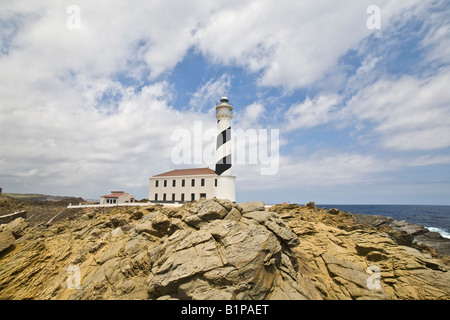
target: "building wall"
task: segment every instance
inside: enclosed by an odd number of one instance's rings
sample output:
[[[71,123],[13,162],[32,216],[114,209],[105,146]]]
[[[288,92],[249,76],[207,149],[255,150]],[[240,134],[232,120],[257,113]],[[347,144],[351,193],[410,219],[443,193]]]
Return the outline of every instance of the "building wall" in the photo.
[[[199,200],[201,195],[204,194],[208,200],[216,195],[216,183],[217,175],[190,175],[188,176],[173,176],[151,177],[149,180],[149,196],[148,200],[151,202],[183,202],[192,200],[191,195],[194,194],[194,200]],[[195,185],[192,187],[192,180],[195,179]],[[201,185],[201,180],[204,179],[204,186]],[[182,185],[182,180],[186,181],[184,187]],[[155,200],[155,193],[159,197]],[[166,198],[164,201],[164,194],[166,194]],[[158,186],[156,186],[156,181],[158,181]],[[166,186],[164,186],[164,181],[166,181]],[[173,186],[173,181],[175,181],[175,186]],[[182,196],[184,193],[184,201]],[[175,197],[173,200],[173,193]]]

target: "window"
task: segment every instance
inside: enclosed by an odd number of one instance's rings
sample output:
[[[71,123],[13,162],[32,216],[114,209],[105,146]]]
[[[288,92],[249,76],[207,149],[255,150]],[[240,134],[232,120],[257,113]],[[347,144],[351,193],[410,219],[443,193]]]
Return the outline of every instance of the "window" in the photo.
[[[166,194],[164,192],[163,197],[163,201],[166,201]]]
[[[155,194],[155,198],[154,201],[158,201],[158,194]]]
[[[202,187],[205,186],[205,180],[203,177],[201,180],[201,185]]]
[[[164,187],[167,187],[167,180],[164,180]]]
[[[176,185],[176,180],[173,180],[172,183],[172,187],[175,187]]]
[[[200,193],[200,198],[206,198],[206,193]]]
[[[185,179],[182,179],[182,187],[185,187]]]
[[[181,194],[181,202],[184,202],[185,200],[185,194],[183,194],[185,193]]]
[[[159,185],[159,180],[156,180],[155,183],[155,187],[158,187]]]
[[[217,177],[215,180],[215,187],[217,187]]]
[[[193,192],[191,195],[191,201],[194,201],[195,199],[195,195]]]
[[[195,185],[195,179],[192,179],[191,182],[191,186],[194,187]]]
[[[172,200],[174,203],[175,199],[175,193],[173,193],[172,196]]]

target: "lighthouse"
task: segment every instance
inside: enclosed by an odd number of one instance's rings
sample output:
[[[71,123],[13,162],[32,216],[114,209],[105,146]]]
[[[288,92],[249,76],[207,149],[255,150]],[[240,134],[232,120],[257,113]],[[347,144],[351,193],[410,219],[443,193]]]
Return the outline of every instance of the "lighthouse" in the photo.
[[[236,203],[235,184],[235,176],[232,176],[231,169],[232,165],[231,156],[231,121],[233,116],[232,112],[233,108],[229,103],[228,97],[224,96],[220,99],[220,103],[216,107],[217,130],[216,151],[216,160],[215,171],[218,176],[216,192],[216,198],[221,199],[228,199]]]
[[[149,178],[149,202],[156,203],[183,203],[187,201],[195,201],[201,199],[213,199],[211,198],[226,199],[236,203],[235,178],[231,171],[232,163],[231,150],[232,152],[231,125],[233,107],[230,105],[227,97],[223,96],[220,100],[220,103],[216,105],[217,133],[216,146],[216,157],[215,170],[208,168],[189,168],[177,169],[155,175]]]

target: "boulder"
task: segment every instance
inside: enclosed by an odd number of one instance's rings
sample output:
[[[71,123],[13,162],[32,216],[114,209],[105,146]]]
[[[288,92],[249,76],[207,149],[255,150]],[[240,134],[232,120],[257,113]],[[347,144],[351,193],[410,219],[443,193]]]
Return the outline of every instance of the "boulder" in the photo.
[[[202,219],[207,221],[224,218],[227,214],[228,210],[218,202],[217,202],[212,199],[210,200],[205,201],[198,212],[198,216]]]
[[[243,217],[248,219],[252,219],[258,222],[264,226],[273,233],[285,243],[290,247],[296,247],[300,242],[297,236],[291,229],[286,226],[281,218],[276,212],[257,211],[243,213]]]
[[[120,251],[124,248],[126,241],[126,239],[124,239],[113,243],[110,245],[108,247],[106,251],[103,255],[100,260],[101,263],[103,263],[118,256]]]
[[[225,290],[212,287],[207,281],[197,278],[185,282],[178,287],[178,295],[180,299],[199,300],[232,300],[232,294],[229,290]]]
[[[114,229],[115,228],[126,225],[127,223],[127,221],[125,219],[116,217],[113,217],[105,223],[105,226],[109,227]]]
[[[231,208],[231,209],[225,217],[224,219],[227,220],[232,220],[238,222],[239,222],[241,218],[241,214],[239,210],[235,208]]]
[[[281,276],[285,271],[277,270],[277,264],[286,265],[286,261],[282,263],[281,259],[283,250],[278,238],[264,226],[257,224],[245,225],[232,220],[225,220],[217,219],[203,226],[200,230],[196,231],[179,230],[169,237],[165,249],[159,249],[160,254],[153,254],[157,260],[152,269],[154,276],[149,278],[149,295],[156,298],[163,295],[178,296],[183,299],[262,299],[268,296],[272,289],[275,279]],[[294,267],[285,253],[283,260],[288,260],[290,268],[286,266],[286,272],[292,272],[296,274]],[[291,292],[298,292],[296,288],[291,288]]]
[[[111,231],[111,236],[114,237],[118,237],[124,234],[121,227],[119,227],[115,228],[115,229]]]
[[[263,201],[253,201],[251,202],[243,203],[239,204],[239,208],[241,209],[242,214],[247,213],[245,212],[259,211],[263,211],[265,210],[265,206]]]
[[[21,237],[25,234],[25,232],[28,227],[28,223],[24,221],[26,220],[25,219],[21,217],[20,217],[8,223],[5,227],[10,230],[15,239],[17,239]]]
[[[130,220],[138,220],[142,218],[144,214],[142,211],[136,210],[137,211],[132,211],[129,217]]]
[[[329,215],[330,214],[334,214],[332,215],[336,214],[339,214],[340,212],[341,211],[335,208],[332,208],[328,210]]]
[[[140,223],[136,224],[135,229],[138,233],[149,234],[157,236],[160,234],[159,231],[154,228],[152,223],[150,222],[152,221],[145,220],[147,221],[139,222]]]
[[[166,215],[159,212],[153,215],[150,219],[153,228],[157,230],[158,232],[162,234],[166,233],[171,224],[170,220]]]
[[[378,215],[371,215],[355,214],[351,214],[356,223],[358,223],[379,228],[387,228],[391,230],[387,232],[390,236],[397,244],[410,246],[416,248],[421,245],[432,247],[438,254],[445,255],[450,255],[450,239],[444,238],[438,233],[429,231],[428,229],[423,226],[410,223],[404,220],[398,221],[392,218]]]
[[[210,221],[217,219],[223,219],[228,213],[228,209],[219,203],[219,200],[226,205],[228,204],[222,200],[210,199],[201,201],[194,209],[191,207],[187,214],[183,218],[184,221],[195,228],[199,228],[205,225]]]
[[[134,254],[145,251],[148,247],[148,241],[142,236],[138,236],[130,239],[126,244],[124,248],[124,253],[128,255],[133,254]]]
[[[2,230],[4,231],[0,231],[0,253],[9,248],[15,244],[15,239],[12,233],[8,230]]]

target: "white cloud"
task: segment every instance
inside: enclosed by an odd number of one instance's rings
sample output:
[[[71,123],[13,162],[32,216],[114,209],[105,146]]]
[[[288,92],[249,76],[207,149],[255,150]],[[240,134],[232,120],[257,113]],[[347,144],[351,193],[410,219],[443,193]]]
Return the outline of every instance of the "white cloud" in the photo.
[[[334,117],[335,111],[342,98],[336,94],[330,95],[321,95],[311,100],[308,96],[303,103],[291,106],[285,115],[286,124],[285,128],[286,130],[303,129],[308,129],[312,127],[332,121]]]
[[[158,83],[143,88],[139,93],[127,93],[118,103],[117,109],[112,113],[106,113],[97,109],[91,98],[90,105],[80,108],[83,98],[66,102],[66,106],[60,108],[56,103],[59,99],[58,94],[52,98],[48,92],[41,107],[32,102],[40,100],[32,99],[29,104],[23,104],[7,115],[0,116],[0,135],[7,138],[0,141],[0,153],[4,161],[0,162],[3,187],[16,188],[16,191],[36,190],[39,186],[58,194],[69,188],[68,193],[81,193],[85,196],[95,194],[102,188],[128,188],[139,186],[144,190],[147,183],[146,177],[171,169],[173,165],[170,156],[173,144],[170,140],[171,133],[176,129],[189,127],[195,120],[202,120],[207,124],[210,119],[206,115],[194,113],[182,113],[170,107],[167,102],[170,98],[170,92],[166,83]],[[40,91],[28,91],[29,96],[38,96]],[[66,87],[64,91],[70,94],[71,89]],[[125,92],[127,88],[120,88]]]
[[[381,57],[374,57],[369,54],[362,62],[360,67],[356,70],[355,74],[347,79],[347,90],[348,94],[354,93],[373,83],[376,79],[377,75],[377,70],[374,70],[377,64]]]
[[[386,138],[384,142],[384,146],[390,148],[401,150],[409,150],[413,149],[418,150],[428,150],[444,148],[450,146],[450,125],[445,127],[431,128],[421,130],[417,130],[406,132],[402,132],[395,134],[390,138]]]
[[[425,166],[441,164],[450,164],[450,156],[446,155],[437,155],[433,156],[429,155],[424,155],[426,156],[421,156],[416,158],[410,159],[407,160],[409,161],[405,161],[406,165],[411,166]]]
[[[185,128],[197,120],[214,124],[214,117],[203,112],[208,102],[230,88],[232,75],[225,73],[219,78],[206,81],[193,95],[191,102],[194,109],[182,112],[171,106],[173,91],[165,76],[180,62],[191,47],[222,66],[239,66],[258,76],[260,85],[293,89],[317,83],[325,73],[335,66],[339,58],[372,32],[366,28],[366,8],[372,2],[355,0],[344,2],[291,1],[280,5],[280,1],[154,1],[144,3],[140,1],[69,1],[52,0],[43,2],[18,1],[2,2],[0,16],[0,172],[1,182],[20,191],[37,191],[41,185],[59,195],[61,189],[93,195],[103,188],[147,186],[146,176],[172,168],[170,135],[177,128]],[[369,121],[375,123],[375,132],[386,147],[413,149],[448,147],[448,74],[441,72],[437,78],[418,79],[382,80],[358,92],[344,111],[357,122]],[[325,175],[350,181],[363,177],[378,161],[370,156],[345,154],[337,157],[315,155],[299,159],[285,157],[285,167],[280,167],[281,177],[288,178],[291,170],[298,172],[302,182]],[[336,119],[335,105],[340,103],[340,96],[322,92],[290,108],[292,116],[288,121],[288,129],[307,128]],[[382,28],[388,29],[389,21],[420,1],[382,1]],[[243,127],[255,126],[264,119],[263,114],[268,108],[262,101],[257,101],[245,107],[244,120],[237,115],[235,121]],[[434,45],[434,53],[447,52],[438,44],[445,40],[446,24],[441,24],[430,30],[424,45]],[[67,28],[67,6],[77,4],[81,11],[81,28],[73,31]],[[370,70],[377,58],[365,62],[360,70],[362,76]],[[433,144],[419,139],[419,134],[433,139]],[[354,166],[361,169],[351,171]]]
[[[97,76],[107,76],[120,72],[139,78],[148,76],[153,80],[171,69],[182,60],[187,51],[193,46],[216,62],[224,64],[243,66],[251,72],[260,72],[260,84],[268,86],[282,86],[289,89],[310,85],[319,80],[325,72],[334,66],[340,57],[373,32],[366,27],[366,9],[371,1],[325,2],[308,1],[281,3],[273,0],[264,2],[216,1],[199,1],[154,2],[144,5],[141,1],[107,2],[78,1],[81,15],[81,29],[72,31],[65,25],[69,15],[65,9],[74,3],[67,1],[50,1],[32,4],[19,1],[8,3],[2,14],[8,23],[1,33],[6,40],[2,50],[21,50],[21,60],[32,62],[24,65],[29,76],[42,78],[43,72],[49,76],[69,70]],[[383,28],[388,29],[390,21],[408,9],[413,8],[418,1],[383,1],[379,4],[382,9]]]
[[[447,89],[450,78],[450,69],[443,69],[440,73],[426,78],[418,78],[410,76],[404,76],[399,79],[382,79],[359,91],[340,112],[341,120],[347,122],[356,121],[368,122],[374,125],[372,135],[378,138],[382,146],[400,150],[425,150],[450,147],[450,93]]]
[[[265,113],[266,111],[264,105],[260,101],[256,101],[249,105],[244,107],[242,111],[236,114],[234,120],[234,127],[241,129],[247,129],[252,127],[256,129],[259,127],[258,121],[265,117]]]
[[[325,72],[336,65],[338,59],[350,49],[355,49],[362,40],[373,33],[366,27],[366,21],[369,16],[366,12],[367,7],[373,3],[369,1],[352,0],[344,3],[336,1],[319,2],[313,1],[299,1],[280,4],[280,1],[261,1],[244,2],[235,7],[231,6],[215,12],[208,21],[197,31],[195,42],[198,48],[215,62],[241,65],[252,72],[261,71],[260,84],[266,86],[281,86],[290,89],[311,85],[321,79]],[[392,20],[416,5],[420,1],[382,1],[378,4],[382,9],[382,30],[388,30]]]
[[[139,1],[130,1],[126,3],[77,1],[81,14],[81,29],[69,30],[65,22],[69,16],[65,9],[74,2],[64,1],[48,1],[44,3],[16,1],[1,5],[0,15],[7,28],[0,28],[0,70],[0,137],[0,174],[3,187],[25,192],[29,191],[38,192],[40,187],[46,187],[47,192],[79,194],[93,196],[103,188],[121,188],[147,185],[146,177],[171,168],[171,132],[177,128],[190,125],[196,120],[210,121],[206,114],[191,112],[181,113],[170,106],[172,95],[170,84],[164,81],[148,82],[147,75],[152,79],[169,70],[180,60],[191,45],[191,32],[211,8],[200,1],[167,4],[162,2],[144,5]],[[138,90],[118,81],[123,76],[134,78],[141,86]]]
[[[337,149],[321,149],[311,154],[305,153],[297,155],[287,155],[281,156],[279,170],[273,175],[262,176],[260,172],[261,164],[238,164],[233,167],[233,174],[238,177],[237,186],[243,190],[268,190],[274,194],[283,190],[337,190],[336,195],[343,188],[358,186],[364,194],[366,186],[371,186],[381,190],[393,184],[405,186],[412,183],[396,177],[398,173],[413,167],[440,165],[450,165],[450,157],[446,155],[401,156],[389,155],[384,157],[374,154],[366,154],[355,152],[348,152]],[[352,195],[346,195],[347,199],[352,199]],[[425,181],[421,181],[422,186]]]
[[[428,51],[426,58],[427,63],[439,62],[448,63],[450,62],[450,26],[448,23],[447,13],[446,10],[434,10],[428,14],[428,18],[424,22],[424,28],[429,28],[421,43],[424,49]]]
[[[377,177],[373,174],[389,171],[399,167],[391,165],[386,167],[386,161],[382,160],[370,155],[365,155],[356,153],[342,152],[338,150],[321,150],[312,154],[308,154],[297,156],[281,156],[279,170],[273,175],[264,176],[259,173],[260,165],[238,165],[233,168],[233,173],[239,177],[239,182],[245,184],[246,188],[257,190],[263,190],[269,187],[272,191],[285,189],[313,186],[325,187],[334,186],[335,187],[360,183],[368,183],[386,179]]]
[[[192,97],[188,104],[191,106],[192,110],[201,111],[205,108],[205,106],[209,109],[214,106],[215,102],[218,102],[218,95],[222,95],[226,93],[230,89],[231,85],[231,77],[227,74],[222,74],[221,78],[215,79],[210,79],[204,84],[198,88],[196,92],[192,94]]]

